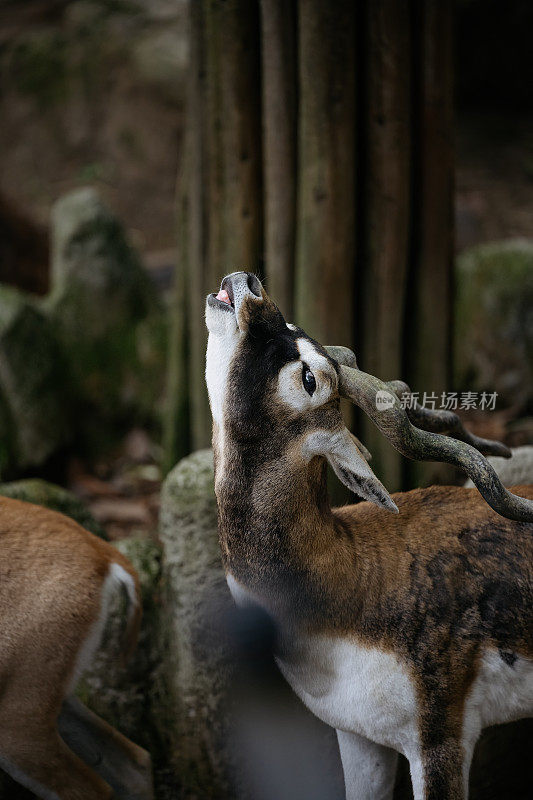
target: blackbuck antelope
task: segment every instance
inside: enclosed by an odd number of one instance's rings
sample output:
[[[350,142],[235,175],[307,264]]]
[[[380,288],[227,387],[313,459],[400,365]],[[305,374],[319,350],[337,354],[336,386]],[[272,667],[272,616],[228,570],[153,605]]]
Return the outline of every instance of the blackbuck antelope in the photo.
[[[147,753],[91,712],[72,696],[77,681],[90,662],[100,642],[114,593],[123,593],[127,600],[128,614],[125,623],[125,654],[134,646],[141,613],[137,577],[131,565],[116,549],[86,531],[72,520],[44,508],[0,497],[0,769],[44,800],[148,800],[152,797],[150,759]]]
[[[473,749],[482,727],[533,715],[533,486],[515,487],[520,496],[506,491],[482,453],[505,453],[503,445],[473,437],[464,430],[455,415],[414,407],[406,412],[396,394],[408,390],[403,383],[385,383],[357,369],[353,353],[345,348],[325,348],[284,319],[254,275],[240,271],[224,278],[219,293],[208,295],[206,309],[208,337],[206,377],[212,413],[220,541],[229,586],[238,604],[257,603],[270,613],[278,629],[277,662],[285,678],[312,712],[337,729],[348,800],[377,800],[391,798],[398,750],[409,759],[415,800],[465,799]],[[444,485],[390,495],[370,469],[358,443],[345,426],[338,404],[344,396],[363,409],[400,452],[413,459],[446,461],[463,468],[479,490]],[[326,486],[327,461],[343,483],[367,502],[331,509]]]

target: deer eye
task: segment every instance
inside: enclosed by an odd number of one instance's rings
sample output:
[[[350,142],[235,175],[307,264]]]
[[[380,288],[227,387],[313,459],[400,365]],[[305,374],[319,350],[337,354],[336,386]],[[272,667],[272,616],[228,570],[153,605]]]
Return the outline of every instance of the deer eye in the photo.
[[[314,375],[306,364],[303,364],[302,373],[302,380],[303,386],[307,393],[312,396],[316,388],[316,381]]]

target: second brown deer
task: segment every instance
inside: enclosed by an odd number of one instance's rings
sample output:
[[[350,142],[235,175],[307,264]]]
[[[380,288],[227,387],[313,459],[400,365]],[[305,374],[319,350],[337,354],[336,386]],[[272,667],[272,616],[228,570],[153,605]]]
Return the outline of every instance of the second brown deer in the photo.
[[[94,656],[107,623],[113,597],[118,594],[126,597],[128,612],[125,626],[124,649],[126,655],[135,644],[141,613],[138,579],[133,567],[120,552],[61,514],[27,503],[0,497],[0,769],[44,800],[152,800],[152,784],[150,758],[147,752],[133,743],[86,708],[73,696],[76,684]]]

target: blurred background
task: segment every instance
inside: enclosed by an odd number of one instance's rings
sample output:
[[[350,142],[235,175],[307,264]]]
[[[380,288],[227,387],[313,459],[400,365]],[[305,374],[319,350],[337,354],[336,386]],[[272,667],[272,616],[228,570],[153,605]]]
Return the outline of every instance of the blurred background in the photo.
[[[514,446],[533,443],[533,5],[527,0],[360,0],[191,0],[1,0],[0,15],[0,493],[57,507],[124,549],[142,572],[148,609],[140,660],[104,699],[97,677],[86,691],[98,710],[156,752],[161,796],[222,797],[210,714],[216,703],[196,675],[203,674],[193,633],[198,608],[188,608],[184,587],[220,585],[211,482],[210,419],[204,382],[204,300],[226,273],[243,268],[256,272],[285,315],[323,343],[352,346],[362,368],[385,379],[402,378],[437,407],[455,408],[475,432]],[[405,463],[361,416],[351,421],[373,454],[373,467],[390,491],[461,476]],[[168,606],[178,623],[160,622]],[[179,725],[168,717],[175,696]],[[137,705],[130,721],[124,716],[135,695]],[[161,649],[176,656],[160,667]],[[178,758],[180,778],[168,767]]]

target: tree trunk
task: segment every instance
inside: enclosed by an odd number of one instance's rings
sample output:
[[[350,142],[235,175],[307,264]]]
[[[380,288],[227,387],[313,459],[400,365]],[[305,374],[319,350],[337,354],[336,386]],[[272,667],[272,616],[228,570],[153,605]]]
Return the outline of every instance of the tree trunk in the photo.
[[[206,335],[204,317],[204,306],[209,280],[206,274],[206,259],[208,232],[207,217],[208,199],[205,193],[205,184],[207,179],[206,152],[207,145],[206,104],[206,78],[205,55],[206,48],[205,13],[202,2],[190,3],[191,57],[188,103],[188,124],[184,157],[188,163],[184,165],[182,173],[186,182],[182,192],[187,198],[187,217],[183,226],[183,237],[186,247],[183,265],[186,275],[186,286],[188,317],[189,347],[188,377],[189,385],[189,405],[191,446],[195,449],[206,446],[209,440],[209,411],[204,374]]]
[[[265,201],[265,254],[269,291],[287,320],[292,320],[294,315],[293,297],[296,219],[297,93],[296,16],[296,0],[261,0],[262,24],[263,136],[264,187]]]
[[[41,227],[32,220],[8,198],[0,194],[0,283],[6,283],[14,286],[22,290],[38,294],[44,294],[48,290],[49,282],[49,240],[47,231]]]
[[[317,0],[299,0],[299,157],[295,307],[296,321],[307,333],[325,344],[352,344],[354,327],[353,301],[355,245],[355,5],[350,0],[328,3]]]
[[[386,379],[404,377],[415,391],[441,393],[448,385],[450,355],[452,155],[451,0],[411,0],[403,4],[385,0],[355,4],[346,0],[325,3],[320,0],[201,0],[192,4],[192,58],[188,122],[191,132],[186,196],[187,264],[191,442],[194,449],[209,444],[210,422],[204,376],[206,335],[203,314],[205,295],[217,288],[224,274],[241,268],[256,271],[264,278],[261,264],[264,226],[266,288],[285,314],[322,343],[355,346],[362,367]],[[374,455],[374,466],[390,490],[406,487],[407,466],[365,419],[361,421],[361,435]],[[411,470],[415,482],[427,477],[427,468]]]
[[[377,0],[368,6],[365,30],[367,46],[366,67],[364,138],[362,145],[360,180],[362,184],[361,214],[364,224],[361,234],[359,313],[362,320],[361,368],[386,380],[393,379],[403,374],[403,324],[409,240],[411,142],[410,119],[411,50],[410,11],[408,3],[398,3],[394,0]],[[373,467],[386,481],[389,490],[396,491],[401,488],[403,459],[383,438],[369,419],[364,416],[361,436],[373,455]]]
[[[411,318],[408,360],[409,377],[414,391],[441,392],[448,388],[451,375],[451,353],[450,349],[453,241],[453,70],[452,33],[452,0],[426,0],[419,3],[417,16],[420,27],[418,79],[416,89],[418,94],[415,107],[415,138],[417,146],[417,161],[415,165],[415,190],[413,260],[413,271],[410,277],[415,311]]]
[[[188,307],[189,313],[189,375],[191,442],[193,449],[209,446],[211,436],[211,420],[205,383],[205,353],[207,337],[205,328],[204,309],[206,295],[217,289],[225,274],[240,269],[257,270],[262,246],[261,137],[260,130],[259,22],[257,5],[240,0],[203,0],[191,4],[191,60],[188,109],[189,144],[186,150],[188,162],[186,170],[187,219],[185,232]]]
[[[417,48],[415,123],[416,160],[414,164],[414,204],[413,215],[412,270],[409,280],[412,301],[408,313],[408,329],[405,373],[413,391],[418,391],[422,401],[424,392],[433,393],[440,399],[442,392],[450,389],[451,371],[453,248],[453,91],[452,0],[417,0],[414,26],[420,31]],[[413,465],[409,469],[410,485],[422,485],[445,480],[450,471],[439,465]]]

